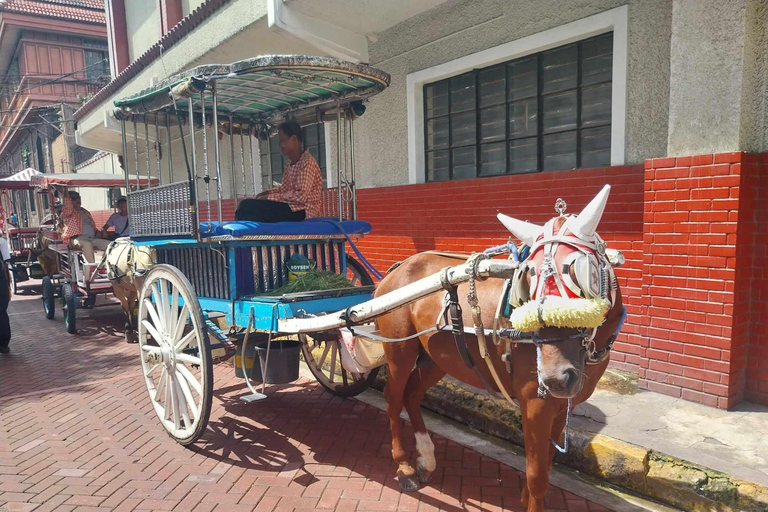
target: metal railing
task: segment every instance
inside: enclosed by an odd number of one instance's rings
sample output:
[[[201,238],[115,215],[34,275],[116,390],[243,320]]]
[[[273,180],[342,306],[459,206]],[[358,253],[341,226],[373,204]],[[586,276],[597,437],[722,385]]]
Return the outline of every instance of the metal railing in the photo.
[[[190,185],[188,181],[183,181],[130,192],[128,196],[129,216],[133,236],[139,237],[162,236],[196,236],[198,226],[196,219],[190,209]]]

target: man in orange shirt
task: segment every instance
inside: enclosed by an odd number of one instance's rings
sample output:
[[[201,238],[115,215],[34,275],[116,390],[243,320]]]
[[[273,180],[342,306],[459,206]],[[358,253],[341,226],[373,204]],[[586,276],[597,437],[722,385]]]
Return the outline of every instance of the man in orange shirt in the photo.
[[[255,199],[246,199],[241,202],[235,214],[236,220],[246,220],[271,223],[285,221],[297,221],[319,216],[321,209],[322,175],[319,167],[313,156],[303,148],[304,131],[296,121],[287,121],[278,127],[278,137],[282,154],[289,159],[283,175],[283,180],[280,185],[257,195]]]
[[[63,210],[61,216],[64,222],[64,228],[62,236],[64,242],[74,249],[81,249],[84,257],[88,263],[95,263],[94,248],[105,251],[111,241],[98,238],[98,230],[89,211],[81,207],[81,199],[78,192],[72,191],[64,194]]]

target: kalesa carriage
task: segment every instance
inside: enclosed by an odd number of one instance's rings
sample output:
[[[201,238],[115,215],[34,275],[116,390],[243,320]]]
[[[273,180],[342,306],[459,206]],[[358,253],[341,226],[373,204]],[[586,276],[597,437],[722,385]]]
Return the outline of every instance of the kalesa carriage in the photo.
[[[121,124],[131,237],[113,242],[101,263],[128,313],[128,330],[135,327],[144,379],[157,416],[169,435],[184,446],[195,442],[203,434],[211,411],[214,362],[233,357],[251,392],[240,399],[250,402],[265,398],[265,385],[298,379],[298,346],[309,369],[324,388],[344,398],[363,392],[382,364],[390,365],[386,395],[401,490],[414,491],[435,470],[434,449],[418,409],[424,392],[447,374],[511,401],[517,399],[523,411],[528,483],[522,494],[530,512],[542,511],[551,460],[574,405],[588,399],[606,366],[611,347],[626,316],[613,267],[622,264],[621,252],[608,250],[596,231],[611,189],[607,186],[577,215],[565,214],[566,203],[558,200],[557,215],[543,227],[499,214],[499,219],[523,245],[519,248],[512,241],[469,256],[434,253],[416,254],[382,277],[356,249],[354,241],[372,229],[369,224],[356,218],[354,120],[365,112],[364,101],[388,87],[390,76],[369,66],[320,57],[264,56],[227,65],[206,65],[175,75],[136,95],[115,102],[114,118]],[[303,125],[335,121],[335,187],[323,192],[324,217],[270,224],[225,219],[224,210],[259,188],[253,138],[266,148],[266,185],[272,184],[271,138],[276,126],[290,117]],[[280,293],[289,279],[288,265],[296,254],[313,262],[319,270],[350,277],[350,287]],[[406,407],[415,430],[418,459],[412,467],[402,446],[399,414]],[[131,293],[138,300],[137,318],[132,318]],[[162,139],[174,142],[177,152],[159,144]],[[85,279],[104,278],[99,268]],[[250,382],[262,380],[260,393]],[[370,273],[382,280],[375,288]],[[261,355],[256,363],[254,344]]]
[[[32,278],[37,279],[42,278],[53,270],[44,268],[38,260],[45,249],[44,240],[56,240],[55,215],[44,215],[46,203],[41,194],[29,193],[34,190],[31,180],[40,172],[28,168],[15,174],[0,180],[0,208],[4,213],[3,224],[0,228],[7,236],[11,253],[10,266],[11,285],[14,294],[18,292],[18,285]],[[11,211],[19,211],[19,226],[10,226],[8,216]],[[14,203],[20,208],[13,208]]]

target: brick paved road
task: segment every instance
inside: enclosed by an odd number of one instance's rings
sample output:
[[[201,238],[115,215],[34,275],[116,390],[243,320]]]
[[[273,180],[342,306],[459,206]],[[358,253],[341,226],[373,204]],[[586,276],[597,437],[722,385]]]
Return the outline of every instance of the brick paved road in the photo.
[[[387,419],[383,412],[357,401],[336,399],[306,379],[277,390],[267,401],[246,405],[237,402],[244,389],[229,364],[217,365],[214,405],[208,433],[193,449],[182,448],[165,435],[151,407],[139,369],[137,348],[124,343],[120,334],[121,316],[116,306],[78,313],[79,335],[66,334],[59,310],[54,321],[45,320],[40,301],[28,285],[10,306],[13,335],[11,356],[0,356],[0,511],[103,510],[246,511],[334,510],[339,511],[522,510],[519,504],[521,473],[438,436],[434,436],[438,468],[431,485],[414,495],[399,493],[391,460]],[[553,487],[546,500],[550,511],[595,512],[608,510]]]

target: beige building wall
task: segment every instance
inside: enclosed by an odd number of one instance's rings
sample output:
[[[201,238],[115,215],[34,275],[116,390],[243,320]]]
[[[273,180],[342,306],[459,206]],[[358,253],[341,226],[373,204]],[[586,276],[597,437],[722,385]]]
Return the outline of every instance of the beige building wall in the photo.
[[[357,168],[358,186],[362,188],[405,184],[409,182],[406,79],[409,74],[513,41],[624,5],[628,5],[628,33],[625,155],[625,163],[640,163],[646,158],[666,155],[669,106],[670,44],[673,0],[553,0],[538,2],[526,0],[463,0],[446,3],[401,23],[371,38],[369,49],[371,64],[391,74],[392,82],[388,90],[371,100],[366,114],[358,121],[356,132],[358,163]]]

